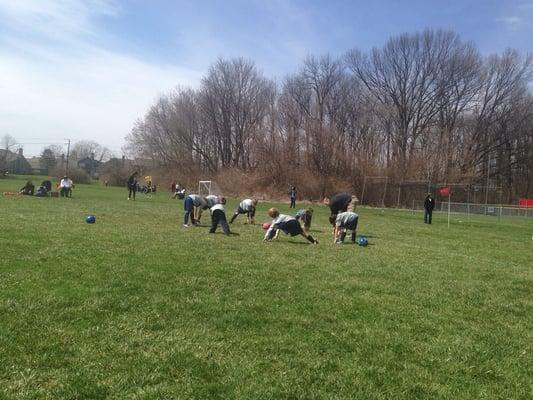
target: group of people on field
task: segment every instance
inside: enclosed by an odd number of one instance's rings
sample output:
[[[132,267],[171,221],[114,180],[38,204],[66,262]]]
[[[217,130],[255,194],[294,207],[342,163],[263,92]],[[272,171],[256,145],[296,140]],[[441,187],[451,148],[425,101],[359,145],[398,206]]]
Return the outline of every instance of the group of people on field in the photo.
[[[199,226],[203,211],[209,210],[211,215],[211,226],[209,232],[214,234],[220,224],[225,235],[231,235],[230,226],[240,214],[246,214],[248,224],[254,224],[258,200],[254,198],[246,198],[241,201],[228,222],[225,209],[226,201],[225,197],[215,195],[201,196],[197,194],[185,194],[185,188],[178,184],[172,183],[173,198],[184,199],[183,227]],[[335,195],[330,199],[325,199],[324,203],[330,207],[329,221],[333,228],[334,243],[343,244],[349,232],[351,241],[355,243],[359,216],[355,211],[356,204],[358,200],[355,195],[343,192]],[[277,208],[269,208],[268,214],[272,221],[264,224],[265,232],[264,241],[270,241],[276,239],[281,231],[292,236],[302,236],[311,243],[318,244],[318,240],[309,233],[314,209],[310,208],[299,209],[293,216],[280,213]],[[432,219],[432,212],[435,206],[435,201],[429,193],[424,202],[424,223],[431,224]],[[129,192],[128,199],[135,198],[136,188],[138,184],[136,177],[138,173],[134,172],[129,178],[127,184]],[[296,208],[297,191],[295,186],[291,186],[289,193],[290,201],[290,208]]]
[[[36,189],[31,180],[28,180],[23,187],[19,190],[19,194],[29,196],[46,197],[51,195],[52,189],[52,182],[46,178]],[[64,176],[56,186],[59,191],[60,197],[72,197],[72,190],[74,187],[73,181],[67,176]]]
[[[215,233],[219,224],[226,235],[231,235],[230,226],[239,215],[246,215],[248,224],[254,224],[258,200],[254,198],[243,199],[237,207],[228,223],[225,209],[226,199],[221,196],[211,195],[203,197],[197,194],[189,194],[184,197],[184,214],[183,227],[199,226],[203,211],[210,209],[211,221],[210,233]],[[297,211],[294,216],[280,213],[277,208],[269,208],[268,214],[272,221],[262,225],[266,232],[263,241],[271,241],[277,238],[280,232],[293,236],[301,236],[311,243],[318,244],[318,240],[310,234],[313,212],[313,208],[304,208]],[[340,244],[344,242],[347,232],[351,233],[352,242],[356,242],[356,233],[358,221],[358,216],[354,211],[357,200],[356,196],[346,193],[339,193],[331,198],[328,202],[331,213],[329,220],[333,227],[334,239],[336,243]],[[291,200],[291,209],[294,206]]]

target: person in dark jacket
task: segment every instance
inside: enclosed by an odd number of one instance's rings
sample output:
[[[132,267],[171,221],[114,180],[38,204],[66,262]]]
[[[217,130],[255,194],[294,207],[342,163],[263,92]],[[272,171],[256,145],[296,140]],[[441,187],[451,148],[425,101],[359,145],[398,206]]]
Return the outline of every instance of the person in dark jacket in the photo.
[[[435,206],[435,201],[432,196],[429,192],[425,199],[424,204],[424,223],[431,224],[432,220],[432,213]]]
[[[128,198],[129,201],[132,197],[134,201],[137,190],[138,182],[137,183],[137,178],[138,172],[136,171],[128,178],[127,182],[127,186],[129,191]]]
[[[296,205],[297,191],[295,186],[292,186],[290,192],[289,191],[290,199],[290,208],[296,208]]]
[[[20,189],[20,193],[23,195],[28,195],[32,196],[34,195],[35,187],[32,183],[31,181],[27,181],[25,185],[25,186]]]

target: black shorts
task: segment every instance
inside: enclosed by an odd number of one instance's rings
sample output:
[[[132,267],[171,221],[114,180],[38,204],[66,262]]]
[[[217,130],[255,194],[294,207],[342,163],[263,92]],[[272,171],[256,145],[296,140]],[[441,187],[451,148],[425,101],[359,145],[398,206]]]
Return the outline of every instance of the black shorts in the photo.
[[[280,229],[287,234],[290,234],[290,236],[295,236],[303,233],[302,227],[301,226],[299,222],[295,219],[287,222],[281,223],[278,226],[279,230]]]
[[[356,230],[357,228],[358,222],[358,218],[354,218],[356,219],[344,225],[338,226],[341,228],[351,230]]]

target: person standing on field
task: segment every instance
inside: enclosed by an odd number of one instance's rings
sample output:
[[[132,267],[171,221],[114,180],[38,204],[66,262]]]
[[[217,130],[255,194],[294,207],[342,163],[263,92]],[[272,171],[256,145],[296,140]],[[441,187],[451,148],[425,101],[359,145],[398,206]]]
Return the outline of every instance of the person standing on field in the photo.
[[[431,224],[432,220],[432,213],[435,206],[435,201],[432,196],[429,192],[425,199],[424,204],[424,223],[429,224]]]
[[[127,182],[127,186],[129,191],[128,198],[129,201],[132,197],[134,201],[137,189],[137,178],[138,172],[136,171],[128,178]]]
[[[290,208],[296,208],[296,205],[297,191],[295,186],[292,186],[289,194],[291,203],[290,204]]]

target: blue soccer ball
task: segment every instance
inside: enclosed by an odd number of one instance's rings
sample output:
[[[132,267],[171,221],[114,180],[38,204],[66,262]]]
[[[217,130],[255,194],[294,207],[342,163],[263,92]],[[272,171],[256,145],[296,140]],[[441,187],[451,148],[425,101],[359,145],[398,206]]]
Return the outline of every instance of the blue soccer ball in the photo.
[[[95,223],[96,219],[97,218],[93,215],[89,214],[90,215],[86,215],[85,219],[86,223],[91,223],[89,224]]]
[[[368,241],[366,237],[364,236],[360,236],[357,240],[358,245],[361,246],[366,246],[368,245]]]

